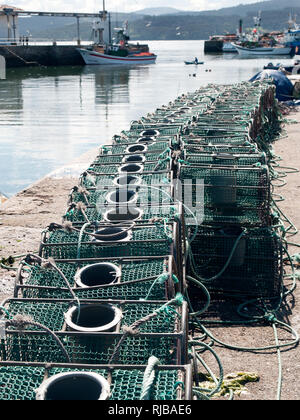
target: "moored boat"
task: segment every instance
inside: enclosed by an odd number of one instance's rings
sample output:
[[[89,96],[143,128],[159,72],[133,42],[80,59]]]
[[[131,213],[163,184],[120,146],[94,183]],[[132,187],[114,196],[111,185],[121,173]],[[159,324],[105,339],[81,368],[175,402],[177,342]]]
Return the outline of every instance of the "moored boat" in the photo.
[[[293,53],[293,48],[284,46],[265,47],[265,46],[259,47],[261,46],[255,47],[246,47],[241,45],[235,44],[233,44],[240,55],[249,57],[250,56],[285,56],[292,55]]]
[[[133,44],[129,43],[130,38],[127,34],[126,29],[118,29],[117,32],[116,42],[114,44],[104,45],[95,45],[91,48],[85,48],[87,49],[79,48],[78,50],[86,65],[127,65],[148,64],[152,64],[156,62],[157,56],[149,51],[149,46],[147,45]]]
[[[223,48],[223,52],[226,53],[237,53],[237,50],[235,46],[232,42],[224,42]]]
[[[122,65],[127,64],[125,65],[132,64],[151,64],[156,62],[157,57],[155,54],[147,53],[140,53],[129,55],[125,57],[114,55],[107,53],[98,52],[95,50],[82,49],[78,49],[86,65]]]

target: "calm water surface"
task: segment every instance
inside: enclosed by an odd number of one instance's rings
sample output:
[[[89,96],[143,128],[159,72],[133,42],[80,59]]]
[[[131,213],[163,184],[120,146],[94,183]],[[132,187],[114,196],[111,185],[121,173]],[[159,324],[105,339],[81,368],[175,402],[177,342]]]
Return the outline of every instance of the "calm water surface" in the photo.
[[[195,90],[200,86],[210,83],[234,83],[247,80],[269,62],[271,58],[249,59],[239,59],[237,55],[204,55],[202,41],[160,41],[149,43],[152,51],[158,54],[157,64],[153,65],[133,67],[98,66],[50,68],[46,69],[32,68],[8,70],[6,81],[0,80],[0,191],[8,195],[14,194],[45,175],[71,161],[93,147],[111,141],[112,136],[129,127],[130,122],[154,110],[159,106],[167,103],[182,93]],[[204,66],[186,66],[183,60],[191,60],[196,56],[206,62]],[[280,60],[287,63],[292,60]],[[275,64],[279,58],[274,58]]]

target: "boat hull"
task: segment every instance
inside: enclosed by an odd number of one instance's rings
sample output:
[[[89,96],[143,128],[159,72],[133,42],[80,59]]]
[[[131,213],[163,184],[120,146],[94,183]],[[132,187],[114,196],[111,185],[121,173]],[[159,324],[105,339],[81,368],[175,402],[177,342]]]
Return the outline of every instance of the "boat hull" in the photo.
[[[269,48],[264,47],[260,48],[249,48],[238,46],[240,45],[233,44],[240,55],[249,57],[250,56],[279,56],[277,55],[283,56],[287,56],[292,54],[292,48],[289,47]]]
[[[223,53],[237,53],[237,50],[233,43],[224,43],[223,48]]]
[[[87,50],[83,49],[78,49],[86,65],[127,65],[152,64],[156,62],[157,57],[156,55],[137,57],[139,56],[129,57],[122,57],[112,56],[94,51]]]

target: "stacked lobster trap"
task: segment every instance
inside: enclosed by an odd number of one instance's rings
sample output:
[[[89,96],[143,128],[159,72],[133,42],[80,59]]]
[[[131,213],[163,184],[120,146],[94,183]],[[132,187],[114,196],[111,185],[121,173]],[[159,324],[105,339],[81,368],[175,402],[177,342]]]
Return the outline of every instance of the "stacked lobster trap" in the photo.
[[[14,296],[3,303],[2,336],[0,346],[0,399],[78,400],[91,399],[136,400],[141,399],[164,400],[192,400],[193,372],[191,368],[189,346],[188,306],[185,297],[187,276],[198,278],[212,292],[224,295],[262,296],[271,297],[280,291],[282,276],[282,248],[280,239],[273,228],[271,213],[271,177],[269,169],[268,131],[276,124],[274,91],[268,84],[256,85],[243,84],[238,86],[208,86],[180,97],[138,121],[132,122],[131,129],[113,137],[112,144],[102,146],[96,159],[80,177],[79,185],[72,189],[61,224],[52,223],[43,231],[38,255],[30,254],[21,262],[16,279]]]
[[[192,239],[187,249],[188,275],[205,285],[211,293],[221,296],[235,296],[247,298],[272,298],[278,296],[282,289],[283,267],[283,252],[282,243],[277,231],[273,226],[272,205],[272,173],[270,169],[271,141],[272,135],[278,128],[278,116],[274,88],[269,85],[254,85],[247,83],[236,86],[224,86],[222,92],[215,100],[212,107],[186,128],[182,137],[182,153],[178,161],[178,174],[181,184],[178,196],[182,197],[183,203],[189,202],[189,208],[194,210],[186,215],[186,223]]]
[[[102,146],[96,159],[81,176],[79,186],[72,188],[62,224],[52,224],[43,231],[39,255],[30,254],[21,262],[16,281],[14,297],[4,302],[3,309],[6,315],[5,334],[0,347],[0,377],[8,383],[0,392],[0,399],[120,399],[191,399],[192,378],[188,352],[188,308],[184,298],[183,257],[185,253],[184,228],[184,215],[181,204],[174,200],[174,153],[179,152],[181,131],[197,118],[208,107],[204,100],[194,111],[190,106],[183,109],[186,101],[181,98],[172,105],[172,113],[181,112],[166,123],[162,110],[156,110],[157,122],[134,122],[130,130],[115,136],[111,145]],[[146,375],[153,376],[151,387]]]

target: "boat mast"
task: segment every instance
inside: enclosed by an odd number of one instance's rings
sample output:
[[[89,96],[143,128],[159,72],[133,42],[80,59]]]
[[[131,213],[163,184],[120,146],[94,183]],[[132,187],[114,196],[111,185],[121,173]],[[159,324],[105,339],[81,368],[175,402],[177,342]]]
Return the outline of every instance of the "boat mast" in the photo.
[[[256,15],[254,18],[255,30],[258,40],[259,39],[261,27],[262,16],[261,18],[262,13],[260,10],[257,17]]]
[[[112,45],[112,32],[111,17],[111,13],[108,14],[109,26],[109,45]]]

